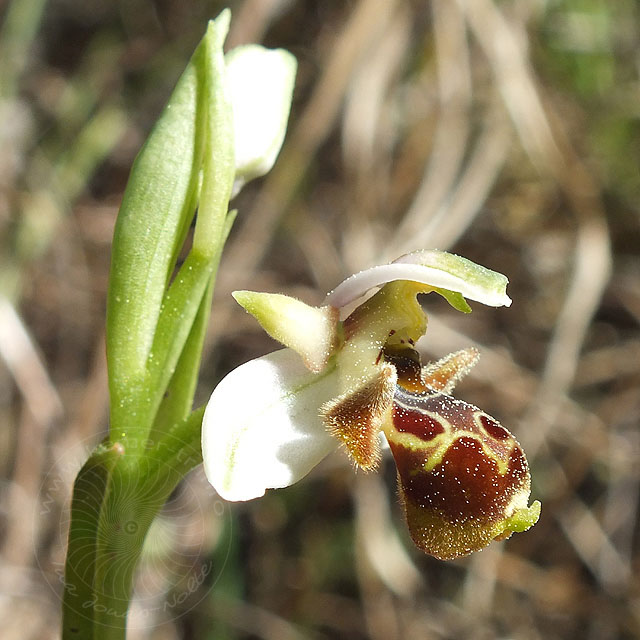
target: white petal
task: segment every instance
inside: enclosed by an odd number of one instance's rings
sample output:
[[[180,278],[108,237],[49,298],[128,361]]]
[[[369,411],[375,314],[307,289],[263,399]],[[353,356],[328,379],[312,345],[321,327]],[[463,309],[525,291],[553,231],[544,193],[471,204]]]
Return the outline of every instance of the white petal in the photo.
[[[232,50],[226,55],[228,83],[232,102],[235,138],[236,178],[234,186],[234,196],[244,183],[268,172],[274,163],[284,139],[289,113],[297,65],[295,57],[283,49],[270,50],[258,45],[245,45]]]
[[[419,282],[431,287],[440,288],[461,293],[464,297],[492,306],[510,306],[511,300],[506,294],[507,278],[503,275],[476,264],[462,257],[444,252],[443,251],[417,251],[403,256],[392,263],[373,267],[360,272],[346,279],[326,297],[324,304],[340,308],[358,299],[371,289],[392,281],[401,280]]]
[[[289,486],[303,477],[329,453],[338,447],[338,442],[326,431],[319,414],[319,406],[339,394],[337,373],[335,369],[319,374],[311,374],[304,366],[299,356],[291,349],[284,349],[244,364],[228,374],[215,389],[205,411],[202,429],[202,446],[205,474],[220,496],[231,501],[244,501],[262,496],[267,489]]]

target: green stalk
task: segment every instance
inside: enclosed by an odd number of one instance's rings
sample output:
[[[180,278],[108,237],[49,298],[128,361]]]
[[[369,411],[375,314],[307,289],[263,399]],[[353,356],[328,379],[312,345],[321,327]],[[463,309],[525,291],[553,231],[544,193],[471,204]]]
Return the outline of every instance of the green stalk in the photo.
[[[65,640],[72,639],[93,640],[93,613],[91,608],[94,601],[94,575],[97,550],[98,524],[100,516],[100,507],[112,470],[124,452],[120,444],[108,445],[100,444],[81,469],[75,481],[71,509],[71,522],[65,570],[65,584],[63,600],[63,626],[62,635]]]
[[[149,436],[149,442],[153,443],[174,425],[185,419],[191,409],[199,371],[202,351],[210,314],[217,266],[217,261],[209,283],[198,310],[190,332],[155,416],[153,426]],[[223,234],[223,245],[227,238],[236,216],[237,211],[233,210],[227,215]]]
[[[149,451],[147,457],[132,466],[128,463],[121,445],[100,445],[81,469],[75,482],[68,553],[65,571],[62,640],[121,640],[125,638],[127,613],[131,594],[134,571],[142,551],[144,539],[155,516],[177,484],[190,470],[201,463],[200,434],[204,406],[171,428]]]
[[[124,457],[114,469],[110,477],[98,524],[97,549],[94,581],[93,606],[94,640],[123,640],[126,635],[126,621],[133,585],[134,572],[142,552],[143,542],[156,515],[178,483],[189,471],[202,461],[200,446],[200,432],[204,407],[192,413],[185,421],[172,428],[143,458],[134,458],[135,465],[128,464]]]

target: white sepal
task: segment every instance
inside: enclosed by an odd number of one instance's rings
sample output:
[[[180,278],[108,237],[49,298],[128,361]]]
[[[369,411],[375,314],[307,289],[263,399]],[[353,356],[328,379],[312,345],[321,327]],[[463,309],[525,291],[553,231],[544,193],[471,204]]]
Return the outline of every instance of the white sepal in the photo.
[[[321,374],[311,374],[304,366],[299,356],[291,349],[283,349],[244,364],[229,373],[214,390],[205,411],[202,428],[202,449],[205,472],[209,481],[223,499],[234,501],[244,501],[262,496],[267,489],[286,487],[300,480],[329,453],[337,448],[339,443],[326,431],[319,414],[319,406],[340,394],[336,369],[329,368]]]
[[[401,280],[418,282],[433,288],[438,288],[460,293],[466,298],[480,302],[489,306],[510,306],[511,300],[506,293],[507,278],[501,274],[476,264],[457,255],[435,250],[409,253],[389,264],[372,267],[349,277],[328,294],[324,304],[340,308],[360,298],[372,288],[381,286],[389,282]]]
[[[226,55],[227,79],[232,103],[235,137],[236,176],[233,191],[234,196],[247,181],[265,174],[271,169],[280,150],[285,135],[290,108],[297,65],[295,57],[283,49],[270,50],[258,45],[246,45],[235,48]]]

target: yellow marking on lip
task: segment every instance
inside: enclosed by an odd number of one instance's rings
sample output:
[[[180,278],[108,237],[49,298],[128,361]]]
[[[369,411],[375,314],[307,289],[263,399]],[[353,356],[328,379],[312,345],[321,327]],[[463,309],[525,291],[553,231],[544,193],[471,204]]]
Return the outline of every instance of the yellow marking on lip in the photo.
[[[480,433],[458,428],[441,414],[430,411],[416,404],[412,404],[410,400],[419,401],[422,394],[415,394],[399,386],[396,390],[394,405],[408,412],[416,412],[432,419],[441,424],[445,431],[426,441],[410,433],[397,431],[391,418],[383,429],[389,441],[414,451],[425,451],[432,452],[423,466],[424,471],[431,472],[435,466],[441,462],[447,450],[459,439],[463,437],[471,438],[479,443],[485,456],[496,462],[499,475],[503,476],[508,473],[511,455],[516,447],[521,447],[513,435],[494,418],[474,405],[455,398],[450,397],[450,402],[454,405],[458,403],[471,410],[473,420]],[[503,440],[499,440],[489,434],[480,422],[479,415],[485,415],[500,426],[509,436]],[[488,438],[493,438],[503,446],[507,455],[506,460],[502,459],[488,443]],[[446,394],[424,394],[424,397],[443,396],[449,398]]]
[[[385,425],[384,432],[390,443],[415,451],[429,451],[429,455],[423,466],[416,473],[423,471],[430,472],[441,462],[449,448],[459,439],[465,437],[470,438],[480,443],[485,456],[496,462],[499,475],[503,476],[507,474],[509,470],[510,457],[517,443],[512,435],[508,458],[506,461],[499,458],[477,433],[467,431],[457,430],[453,433],[449,431],[439,434],[427,442],[412,434],[398,431],[393,425]],[[442,418],[427,413],[442,422],[447,423]],[[444,424],[445,430],[448,424]]]

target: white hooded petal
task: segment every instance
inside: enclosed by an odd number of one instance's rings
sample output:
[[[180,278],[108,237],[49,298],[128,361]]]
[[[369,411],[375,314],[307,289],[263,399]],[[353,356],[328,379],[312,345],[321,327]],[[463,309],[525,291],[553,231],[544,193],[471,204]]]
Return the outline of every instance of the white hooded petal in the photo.
[[[228,374],[215,389],[205,411],[202,428],[202,448],[205,472],[209,481],[222,498],[232,501],[244,501],[262,496],[267,489],[289,486],[303,477],[329,453],[338,447],[338,443],[325,429],[318,411],[321,405],[339,394],[338,377],[335,368],[313,375],[305,368],[299,356],[291,349],[283,349],[240,366]]]
[[[381,286],[392,281],[402,280],[418,282],[434,288],[440,288],[459,293],[466,298],[480,302],[490,306],[510,306],[511,301],[506,292],[507,278],[501,274],[476,264],[457,255],[435,250],[411,252],[392,263],[373,267],[360,272],[346,279],[327,296],[324,304],[340,308],[360,298],[372,288]]]

